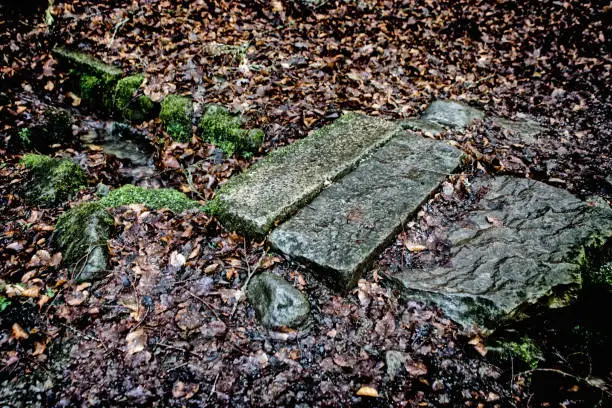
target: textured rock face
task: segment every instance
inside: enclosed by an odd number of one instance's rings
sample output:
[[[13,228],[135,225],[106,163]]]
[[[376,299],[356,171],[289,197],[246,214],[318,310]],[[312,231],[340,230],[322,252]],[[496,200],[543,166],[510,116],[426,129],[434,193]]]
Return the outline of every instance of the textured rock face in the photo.
[[[545,130],[539,123],[531,119],[525,118],[519,118],[516,120],[507,119],[496,117],[491,118],[491,120],[494,125],[501,127],[517,137],[518,141],[527,144],[533,144],[537,142],[537,136]]]
[[[363,162],[353,171],[329,187],[288,221],[272,232],[269,239],[271,244],[285,254],[318,270],[323,278],[334,287],[345,290],[356,284],[361,274],[379,252],[399,230],[401,226],[419,207],[422,203],[459,164],[462,155],[460,151],[444,143],[410,134],[403,134],[397,136]]]
[[[283,326],[295,328],[300,326],[307,322],[310,312],[310,305],[306,297],[289,283],[283,279],[267,272],[264,272],[254,277],[248,287],[247,294],[247,298],[255,310],[259,319],[264,326],[271,328],[283,327]]]
[[[395,277],[401,284],[405,295],[411,298],[437,303],[457,322],[467,326],[475,324],[491,331],[507,320],[522,318],[546,308],[562,307],[571,302],[576,292],[582,285],[581,266],[586,248],[596,248],[610,242],[612,235],[612,210],[606,206],[585,203],[565,191],[532,180],[500,177],[489,182],[488,192],[468,216],[448,229],[448,240],[451,246],[450,261],[446,266],[422,270],[409,270]]]
[[[42,155],[30,154],[26,154],[23,158],[21,162],[24,166],[32,171],[33,179],[26,187],[26,198],[33,203],[45,207],[50,207],[68,200],[81,186],[87,184],[87,178],[84,172],[78,165],[67,159],[57,159]]]
[[[484,117],[484,112],[469,106],[465,104],[449,100],[445,100],[441,101],[434,101],[426,110],[420,118],[426,121],[432,122],[448,128],[462,130],[476,120],[482,120]]]
[[[355,167],[362,158],[400,131],[400,125],[379,119],[352,114],[348,114],[304,139],[284,148],[274,151],[261,162],[240,176],[236,177],[229,182],[218,192],[213,210],[218,214],[226,227],[254,237],[263,235],[273,227],[275,223],[282,221],[311,200],[328,182],[339,178]]]
[[[63,251],[64,262],[72,267],[75,272],[75,280],[79,282],[95,280],[103,277],[106,270],[107,260],[106,242],[114,230],[114,219],[98,202],[82,204],[66,212],[59,218],[55,228],[53,239],[57,247]]]

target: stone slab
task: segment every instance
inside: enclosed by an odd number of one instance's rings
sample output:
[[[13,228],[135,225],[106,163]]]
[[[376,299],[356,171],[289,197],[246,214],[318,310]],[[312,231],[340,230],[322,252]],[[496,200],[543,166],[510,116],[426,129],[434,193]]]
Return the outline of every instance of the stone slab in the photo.
[[[437,100],[430,104],[421,117],[421,119],[430,122],[452,129],[460,130],[464,129],[476,120],[482,120],[484,117],[484,112],[466,104],[450,100]]]
[[[122,77],[123,73],[121,69],[107,64],[88,55],[80,52],[68,50],[62,47],[57,47],[53,49],[53,56],[72,68],[100,77],[107,75],[117,81]]]
[[[283,221],[296,211],[315,197],[325,186],[355,168],[359,161],[372,151],[386,142],[401,130],[400,125],[382,119],[355,114],[346,114],[330,125],[322,128],[306,138],[271,153],[263,160],[239,176],[233,178],[220,189],[212,206],[213,211],[217,214],[226,228],[251,236],[263,236],[277,223]]]
[[[595,247],[612,244],[612,211],[607,205],[583,202],[566,191],[536,181],[502,176],[483,184],[489,190],[472,212],[449,228],[447,238],[451,246],[449,265],[406,271],[393,278],[401,284],[404,295],[412,299],[437,303],[455,321],[465,326],[477,325],[486,330],[493,330],[506,321],[517,320],[550,308],[562,307],[571,303],[582,284],[581,259],[585,254],[584,247]],[[595,249],[585,252],[591,254]]]
[[[537,137],[547,129],[545,128],[536,121],[527,117],[520,117],[515,120],[498,117],[493,117],[489,120],[495,125],[507,131],[516,136],[518,142],[530,145],[537,143]]]
[[[311,266],[333,287],[345,290],[355,285],[361,274],[401,228],[402,224],[411,216],[448,175],[454,171],[460,163],[462,153],[446,143],[425,138],[407,132],[397,136],[364,161],[352,172],[326,189],[292,218],[273,231],[269,238],[270,243],[280,251],[301,262]]]

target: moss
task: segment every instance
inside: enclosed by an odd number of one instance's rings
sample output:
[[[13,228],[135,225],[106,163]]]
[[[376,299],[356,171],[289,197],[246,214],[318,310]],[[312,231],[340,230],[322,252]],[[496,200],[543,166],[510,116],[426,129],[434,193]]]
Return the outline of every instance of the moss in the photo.
[[[242,128],[242,120],[237,116],[231,115],[224,107],[217,105],[210,105],[200,120],[198,127],[206,141],[214,144],[223,150],[226,154],[231,155],[236,151],[240,153],[257,151],[263,142],[265,136],[262,130],[258,129],[248,130]]]
[[[99,60],[84,53],[68,50],[62,47],[58,47],[53,50],[53,55],[63,64],[68,66],[68,68],[76,70],[84,74],[92,75],[100,78],[104,76],[112,77],[116,82],[122,75],[122,70],[111,65],[106,64]]]
[[[192,132],[192,117],[193,113],[191,101],[189,98],[176,95],[169,95],[162,101],[160,115],[160,119],[173,139],[180,142],[188,142],[191,140]]]
[[[23,147],[28,148],[32,146],[32,133],[30,129],[28,128],[20,128],[18,132],[19,139],[20,143]]]
[[[185,194],[172,189],[147,189],[130,185],[126,185],[122,187],[114,190],[99,201],[104,207],[117,207],[132,204],[143,204],[153,209],[158,209],[167,208],[176,213],[180,213],[189,209],[201,209],[205,208],[197,202],[188,198]]]
[[[114,219],[106,209],[98,202],[93,202],[79,205],[67,211],[59,217],[54,230],[53,241],[57,246],[63,250],[63,258],[65,262],[70,263],[78,262],[82,257],[87,255],[92,246],[104,244],[114,229]]]
[[[114,106],[113,99],[114,91],[116,84],[116,78],[106,75],[101,76],[81,75],[79,81],[80,96],[86,104],[100,108],[107,112],[111,112]]]
[[[153,110],[153,103],[150,98],[144,95],[137,95],[137,92],[144,80],[144,75],[133,75],[124,78],[118,81],[115,87],[113,99],[114,108],[118,116],[125,120],[132,122],[138,122],[150,117]]]
[[[543,359],[543,355],[540,349],[531,338],[524,336],[518,342],[510,341],[501,343],[501,348],[503,353],[507,359],[518,359],[532,369],[536,369],[538,365]]]
[[[27,154],[22,158],[21,163],[33,173],[33,181],[26,186],[26,198],[33,203],[43,206],[52,206],[68,200],[74,192],[87,183],[87,178],[83,170],[77,165],[70,160],[64,159],[55,159],[47,156],[34,154]]]

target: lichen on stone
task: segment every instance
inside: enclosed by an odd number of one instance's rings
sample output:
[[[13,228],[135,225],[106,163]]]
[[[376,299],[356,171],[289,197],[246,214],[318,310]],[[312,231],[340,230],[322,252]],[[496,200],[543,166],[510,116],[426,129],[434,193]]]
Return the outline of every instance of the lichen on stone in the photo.
[[[214,144],[223,150],[227,155],[231,155],[235,152],[243,153],[248,152],[252,153],[257,151],[263,142],[265,137],[264,132],[260,129],[247,130],[242,128],[242,121],[240,117],[229,113],[227,109],[218,105],[210,105],[200,120],[198,127],[206,141]]]
[[[22,158],[21,163],[28,169],[32,171],[33,179],[26,187],[26,198],[31,202],[43,206],[52,206],[60,203],[66,201],[71,198],[72,194],[87,183],[87,178],[85,173],[78,165],[67,159],[57,159],[42,155],[34,154],[27,154]]]
[[[114,231],[114,219],[99,201],[79,205],[62,214],[57,221],[52,239],[55,246],[62,250],[63,262],[73,268],[76,281],[85,281],[99,278],[106,269],[108,253],[106,242]]]
[[[190,199],[184,194],[178,191],[171,189],[147,189],[130,185],[126,185],[111,191],[98,202],[105,207],[119,207],[124,205],[137,204],[142,204],[153,209],[160,209],[167,208],[177,214],[189,209],[203,209],[203,206],[196,201]]]
[[[167,95],[162,102],[160,114],[159,116],[166,129],[172,138],[179,142],[190,142],[192,135],[192,120],[193,110],[191,101],[189,98],[176,95]]]

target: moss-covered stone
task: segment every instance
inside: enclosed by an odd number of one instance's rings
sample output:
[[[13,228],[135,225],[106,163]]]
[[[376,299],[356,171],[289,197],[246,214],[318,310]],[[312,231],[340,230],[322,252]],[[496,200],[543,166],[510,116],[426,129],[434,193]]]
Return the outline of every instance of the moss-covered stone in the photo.
[[[123,78],[117,82],[114,93],[113,101],[116,115],[129,122],[139,122],[150,117],[154,107],[153,103],[150,98],[144,95],[138,95],[137,93],[144,80],[144,75],[134,75]]]
[[[153,209],[158,209],[167,208],[176,213],[180,213],[186,210],[195,208],[202,209],[204,208],[197,202],[188,198],[184,193],[171,189],[147,189],[130,185],[125,185],[123,187],[113,190],[100,200],[100,204],[105,207],[116,207],[133,204],[142,204]]]
[[[235,151],[240,153],[247,152],[256,152],[264,141],[265,135],[263,131],[259,129],[254,129],[250,130],[242,129],[242,120],[238,116],[230,114],[228,110],[221,106],[217,105],[210,105],[201,119],[198,126],[205,140],[218,146],[228,155],[232,155]]]
[[[192,103],[189,98],[176,95],[169,95],[164,98],[161,105],[160,118],[166,129],[172,138],[179,142],[190,142],[192,135],[192,120],[193,112]]]
[[[22,158],[21,163],[33,173],[33,181],[26,186],[26,198],[31,202],[35,204],[47,207],[55,205],[68,200],[74,192],[87,183],[87,178],[84,171],[77,165],[70,160],[64,159],[55,159],[47,156],[34,154],[27,154]]]
[[[99,78],[105,76],[113,78],[115,82],[119,80],[123,74],[121,69],[105,63],[84,53],[68,50],[62,47],[58,47],[53,50],[54,57],[59,60],[60,63],[65,65],[70,69],[76,70],[84,74],[88,74]]]
[[[108,252],[106,242],[114,231],[114,219],[99,201],[79,205],[61,215],[56,224],[53,237],[54,244],[62,251],[64,263],[73,269],[76,282],[100,279],[106,270]]]
[[[117,82],[115,78],[105,75],[99,77],[91,75],[81,75],[79,81],[79,93],[83,101],[88,105],[100,108],[106,112],[112,112],[114,104],[113,101],[114,90]]]

